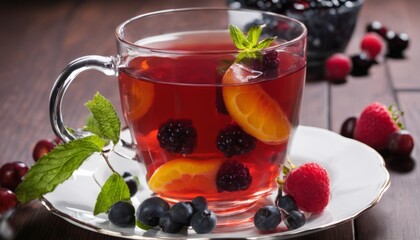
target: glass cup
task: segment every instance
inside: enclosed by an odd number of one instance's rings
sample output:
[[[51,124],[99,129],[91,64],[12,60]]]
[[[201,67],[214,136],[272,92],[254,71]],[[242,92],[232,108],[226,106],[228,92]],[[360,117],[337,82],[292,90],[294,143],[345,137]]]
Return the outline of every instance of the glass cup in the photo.
[[[277,187],[275,180],[287,155],[287,149],[299,120],[306,68],[306,29],[302,23],[284,16],[261,11],[208,8],[168,10],[144,14],[133,18],[121,24],[116,30],[118,51],[116,56],[85,56],[70,63],[59,76],[52,90],[50,101],[50,120],[55,133],[65,141],[77,138],[64,127],[61,111],[62,98],[67,88],[80,72],[91,69],[118,77],[120,98],[125,120],[137,151],[138,159],[145,166],[147,173],[145,177],[151,191],[171,202],[188,201],[197,196],[205,196],[210,208],[220,216],[228,216],[244,212],[273,192]],[[229,24],[237,26],[246,33],[250,27],[262,20],[266,23],[261,38],[276,37],[272,45],[256,54],[256,58],[247,57],[237,60],[240,51],[235,48],[228,31]]]

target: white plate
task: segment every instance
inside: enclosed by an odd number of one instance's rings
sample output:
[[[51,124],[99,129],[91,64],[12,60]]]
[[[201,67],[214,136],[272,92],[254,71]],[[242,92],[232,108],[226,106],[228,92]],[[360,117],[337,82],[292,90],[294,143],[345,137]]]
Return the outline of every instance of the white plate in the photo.
[[[354,218],[367,209],[375,205],[389,186],[390,182],[389,174],[385,167],[383,159],[376,151],[361,143],[341,136],[328,130],[310,127],[300,126],[297,130],[292,148],[289,156],[296,165],[311,161],[320,163],[326,168],[330,176],[331,198],[327,207],[323,213],[310,216],[304,226],[296,230],[286,231],[284,227],[279,227],[277,232],[262,234],[253,227],[242,229],[231,229],[208,234],[196,234],[191,230],[188,235],[182,234],[173,235],[154,230],[145,231],[139,228],[119,228],[109,223],[105,214],[93,216],[93,207],[100,189],[98,183],[104,182],[109,174],[108,168],[99,156],[93,156],[80,167],[69,180],[58,186],[55,191],[44,196],[43,204],[53,213],[78,226],[104,234],[118,237],[134,239],[145,239],[158,237],[175,238],[208,238],[212,239],[241,238],[250,238],[254,239],[275,237],[277,239],[284,239],[323,230]],[[136,175],[142,176],[145,170],[137,162],[126,159],[117,155],[114,155],[110,158],[118,172],[129,171]],[[140,190],[132,200],[136,208],[144,198],[150,196],[150,192],[143,181]]]

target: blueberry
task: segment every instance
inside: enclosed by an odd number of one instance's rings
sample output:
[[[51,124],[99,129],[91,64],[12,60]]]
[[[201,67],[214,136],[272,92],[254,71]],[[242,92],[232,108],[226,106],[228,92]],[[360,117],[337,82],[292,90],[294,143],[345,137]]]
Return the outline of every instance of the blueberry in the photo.
[[[218,149],[223,152],[226,157],[230,157],[236,155],[241,155],[247,153],[251,151],[255,148],[256,144],[256,139],[252,136],[243,131],[241,127],[235,124],[231,124],[226,127],[220,131],[217,137],[217,142],[216,144]]]
[[[280,208],[286,211],[287,212],[294,210],[298,210],[298,208],[294,200],[291,196],[287,195],[283,195],[285,196],[281,196],[276,199],[276,205]]]
[[[131,176],[133,175],[129,172],[124,172],[122,176],[122,178],[126,178]]]
[[[216,182],[219,192],[226,191],[232,192],[233,191],[237,191],[244,190],[248,189],[252,181],[252,176],[251,176],[248,168],[242,163],[236,160],[226,160],[221,166],[217,174]]]
[[[207,201],[204,197],[200,196],[196,196],[192,201],[192,205],[195,213],[196,212],[201,211],[207,209],[208,205]]]
[[[138,190],[138,182],[136,178],[137,177],[132,176],[132,175],[124,177],[124,175],[123,174],[123,178],[129,189],[131,197],[135,195]]]
[[[306,223],[306,219],[304,214],[302,212],[298,211],[291,211],[286,214],[285,219],[284,221],[289,230],[300,228],[302,226]]]
[[[159,224],[158,224],[162,231],[166,233],[176,233],[180,232],[183,227],[183,225],[174,221],[171,217],[170,213],[169,212],[165,212],[159,219]]]
[[[147,199],[141,203],[137,210],[137,219],[142,223],[148,226],[153,227],[157,226],[159,222],[159,218],[167,211],[169,211],[170,207],[168,203],[164,200],[162,198],[156,197],[152,197]]]
[[[135,209],[131,203],[123,201],[119,201],[112,205],[110,210],[108,216],[109,221],[117,226],[122,227],[127,227],[134,226],[135,224]]]
[[[184,202],[179,202],[175,204],[170,208],[169,212],[172,220],[185,226],[189,226],[193,213],[193,208],[191,204]]]
[[[195,232],[199,234],[209,233],[210,232],[215,228],[217,221],[217,219],[215,213],[209,210],[205,209],[194,214],[191,220],[191,225]]]
[[[277,207],[273,206],[266,206],[261,208],[255,213],[254,218],[254,224],[256,228],[262,231],[269,231],[273,230],[280,224],[281,220],[281,215],[280,211]]]
[[[172,153],[188,154],[192,153],[196,145],[197,133],[195,129],[192,124],[192,120],[182,119],[171,119],[160,125],[158,132],[157,138],[161,147]]]

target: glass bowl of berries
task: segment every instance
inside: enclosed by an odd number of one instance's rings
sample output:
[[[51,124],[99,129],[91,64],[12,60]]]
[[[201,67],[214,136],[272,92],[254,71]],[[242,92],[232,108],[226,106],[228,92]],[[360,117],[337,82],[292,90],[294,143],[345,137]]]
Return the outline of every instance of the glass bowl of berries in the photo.
[[[365,0],[227,0],[228,6],[232,8],[245,8],[258,9],[283,14],[287,16],[298,20],[305,24],[308,30],[308,68],[318,67],[322,66],[327,58],[334,53],[340,52],[344,52],[350,40],[357,21],[359,12]]]

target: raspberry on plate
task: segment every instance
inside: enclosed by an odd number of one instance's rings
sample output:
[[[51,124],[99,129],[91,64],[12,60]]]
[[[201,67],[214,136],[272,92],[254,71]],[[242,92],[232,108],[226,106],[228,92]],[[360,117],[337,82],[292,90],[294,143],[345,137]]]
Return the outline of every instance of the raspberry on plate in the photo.
[[[382,104],[378,102],[374,102],[366,107],[362,112],[356,123],[354,135],[354,139],[364,143],[375,149],[379,151],[385,149],[387,146],[388,137],[393,133],[399,130],[402,125],[400,122],[398,122],[400,112],[393,110],[390,106],[389,108]]]
[[[326,207],[329,201],[330,195],[329,176],[327,171],[318,163],[310,162],[311,163],[306,163],[298,167],[291,170],[286,177],[283,187],[283,191],[294,199],[299,209],[306,212],[315,213],[322,212]]]
[[[382,40],[380,36],[378,34],[371,32],[373,33],[369,33],[365,34],[361,41],[361,49],[365,52],[366,52],[369,57],[370,60],[376,59],[376,58],[382,50],[384,45]]]

